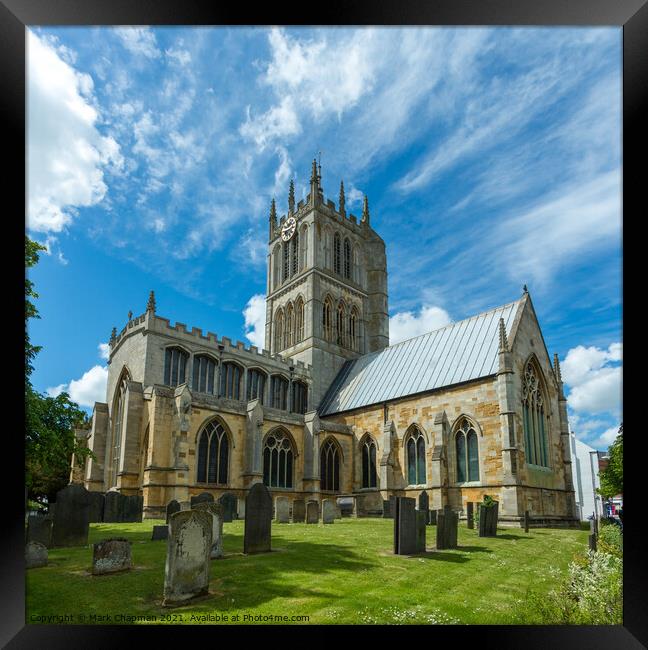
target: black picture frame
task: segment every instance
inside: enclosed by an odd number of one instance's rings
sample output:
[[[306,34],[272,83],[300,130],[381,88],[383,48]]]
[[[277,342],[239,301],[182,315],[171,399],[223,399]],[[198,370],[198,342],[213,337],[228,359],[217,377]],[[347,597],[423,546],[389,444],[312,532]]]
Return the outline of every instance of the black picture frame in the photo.
[[[379,2],[311,3],[299,9],[267,4],[256,9],[241,3],[226,6],[203,0],[140,2],[129,0],[0,0],[0,60],[2,65],[0,103],[7,165],[3,174],[4,198],[17,204],[4,220],[12,244],[5,248],[3,258],[10,266],[5,273],[5,299],[15,303],[5,336],[24,337],[21,314],[22,294],[22,251],[12,242],[22,237],[20,220],[11,216],[25,207],[25,27],[32,25],[253,25],[470,25],[617,26],[623,28],[623,201],[624,229],[633,221],[625,216],[639,210],[646,168],[645,155],[648,108],[648,5],[642,0],[411,0],[406,4],[392,0]],[[24,506],[22,491],[14,488],[20,482],[21,466],[15,459],[24,458],[24,445],[20,430],[25,413],[10,407],[20,401],[20,380],[5,389],[5,477],[12,464],[18,468],[18,478],[5,482],[6,499],[3,504],[2,567],[0,642],[6,648],[100,648],[150,642],[151,637],[163,637],[165,643],[182,643],[196,634],[211,634],[214,643],[222,643],[222,626],[215,638],[212,626],[73,626],[25,625]],[[457,626],[424,630],[430,637],[424,643],[477,643],[479,647],[552,648],[639,648],[648,645],[647,578],[640,533],[639,487],[640,461],[644,453],[642,432],[626,424],[627,466],[624,500],[624,625],[587,627]],[[20,377],[24,362],[23,349],[8,342]],[[226,630],[244,640],[251,628],[233,627]],[[339,625],[332,629],[321,629],[325,633],[355,631]],[[264,634],[281,633],[282,627],[256,629]],[[391,628],[399,637],[407,628]],[[381,638],[391,631],[381,627]]]

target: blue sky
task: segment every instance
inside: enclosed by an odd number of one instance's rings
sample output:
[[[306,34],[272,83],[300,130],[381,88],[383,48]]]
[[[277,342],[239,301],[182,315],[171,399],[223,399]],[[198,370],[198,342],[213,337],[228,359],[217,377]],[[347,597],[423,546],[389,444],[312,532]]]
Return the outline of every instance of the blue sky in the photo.
[[[149,290],[155,289],[159,315],[263,347],[267,213],[272,196],[285,213],[289,180],[294,178],[298,200],[307,193],[311,159],[321,152],[323,193],[337,203],[340,179],[344,179],[348,210],[359,216],[363,194],[368,194],[373,226],[387,242],[392,343],[517,299],[528,284],[550,354],[559,353],[569,401],[571,426],[581,440],[603,450],[613,440],[621,417],[621,28],[323,28],[80,28],[28,29],[28,233],[49,248],[33,272],[41,318],[30,325],[32,342],[42,346],[33,378],[36,389],[53,394],[65,389],[85,408],[105,399],[105,347],[112,327],[123,328],[129,311],[144,312]]]

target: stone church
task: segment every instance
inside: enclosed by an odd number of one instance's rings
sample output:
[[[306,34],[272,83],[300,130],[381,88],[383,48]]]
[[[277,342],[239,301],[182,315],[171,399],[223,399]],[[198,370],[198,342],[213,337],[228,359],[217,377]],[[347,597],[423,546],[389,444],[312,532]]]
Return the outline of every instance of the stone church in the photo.
[[[576,518],[566,403],[557,355],[551,363],[528,290],[512,302],[390,347],[385,243],[372,227],[367,197],[360,217],[347,213],[342,183],[337,206],[323,195],[320,167],[313,160],[309,195],[296,205],[291,181],[286,214],[278,218],[274,198],[269,211],[265,350],[159,316],[152,291],[145,312],[111,334],[106,403],[95,403],[90,432],[79,432],[95,455],[82,468],[73,466],[71,478],[93,492],[115,489],[127,495],[143,495],[145,518],[163,517],[169,500],[188,501],[192,495],[208,492],[218,498],[227,491],[242,500],[254,482],[264,482],[275,496],[318,500],[335,496],[354,496],[357,516],[380,515],[389,496],[417,496],[425,489],[433,509],[447,505],[464,514],[467,501],[479,501],[488,493],[500,502],[500,524],[520,525],[526,509],[542,523],[571,525]]]

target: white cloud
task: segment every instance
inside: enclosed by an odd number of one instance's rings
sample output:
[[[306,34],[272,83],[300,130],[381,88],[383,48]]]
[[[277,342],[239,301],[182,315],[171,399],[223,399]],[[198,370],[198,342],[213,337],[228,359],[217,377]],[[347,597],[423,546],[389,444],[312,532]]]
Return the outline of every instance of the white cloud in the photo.
[[[613,443],[616,438],[618,434],[618,427],[613,427],[604,431],[597,440],[594,441],[594,446],[600,448],[607,448]]]
[[[440,328],[452,322],[449,315],[443,308],[426,305],[421,308],[418,314],[410,311],[402,312],[396,314],[389,319],[389,323],[390,345]]]
[[[139,27],[129,26],[123,27],[115,28],[115,33],[120,39],[127,50],[133,54],[151,59],[157,58],[162,55],[158,47],[154,33],[147,27]]]
[[[261,349],[265,347],[265,331],[266,307],[265,296],[261,294],[256,294],[250,298],[243,312],[245,320],[245,334],[247,339],[254,345]]]
[[[176,49],[171,48],[166,50],[165,49],[165,54],[172,60],[180,65],[186,65],[191,62],[191,57],[190,53],[186,50]]]
[[[61,384],[57,386],[46,389],[47,396],[56,397],[64,391],[68,392],[71,400],[81,406],[88,407],[93,407],[95,402],[105,402],[108,372],[107,367],[97,365],[92,368],[83,374],[81,378],[77,380],[73,380],[67,384]]]
[[[46,390],[46,394],[50,397],[55,398],[67,389],[67,384],[64,383],[54,387],[48,387]]]
[[[118,144],[113,138],[103,136],[95,129],[99,116],[93,105],[93,82],[89,75],[79,73],[63,60],[55,48],[28,29],[28,113],[27,156],[28,226],[32,231],[47,232],[60,232],[71,222],[75,214],[74,208],[94,205],[103,199],[107,191],[104,175],[104,169],[118,170],[123,163]]]
[[[109,344],[107,343],[100,343],[98,346],[99,354],[100,358],[107,360],[109,359],[110,350],[109,349]]]

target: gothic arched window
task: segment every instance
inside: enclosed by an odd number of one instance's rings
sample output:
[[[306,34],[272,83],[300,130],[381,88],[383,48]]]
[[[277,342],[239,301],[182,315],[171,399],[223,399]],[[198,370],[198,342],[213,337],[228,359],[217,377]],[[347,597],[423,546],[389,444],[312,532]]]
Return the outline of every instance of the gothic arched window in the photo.
[[[324,267],[329,270],[333,268],[332,259],[332,237],[330,228],[328,226],[323,229],[323,237]]]
[[[339,491],[339,478],[340,456],[338,445],[330,437],[322,446],[320,454],[320,475],[321,489],[327,491]]]
[[[111,487],[116,487],[121,453],[122,437],[122,431],[124,415],[125,396],[127,389],[127,385],[130,378],[128,372],[125,368],[115,394],[113,403],[112,420],[113,433],[112,440],[112,461],[110,470],[111,474],[110,481]]]
[[[408,485],[420,485],[426,483],[425,439],[423,434],[417,427],[413,427],[407,439],[406,446],[406,461],[408,476]]]
[[[299,269],[299,234],[296,230],[291,241],[291,253],[292,261],[291,272],[291,276],[296,275]]]
[[[523,379],[522,396],[523,425],[525,440],[526,459],[528,463],[548,467],[549,463],[545,405],[546,401],[542,383],[541,372],[533,360],[529,360],[525,367]]]
[[[276,409],[283,410],[287,410],[288,380],[279,375],[273,375],[271,378],[271,406]]]
[[[300,296],[296,301],[295,312],[295,332],[294,343],[296,344],[302,341],[304,337],[304,304],[303,300]]]
[[[338,345],[345,347],[346,345],[346,333],[345,331],[346,311],[344,303],[341,300],[338,305],[337,312],[337,336],[336,341]]]
[[[359,350],[358,341],[358,311],[355,306],[351,309],[351,313],[349,319],[349,326],[348,339],[350,348],[355,351]]]
[[[290,249],[289,242],[283,242],[283,274],[282,279],[284,282],[289,279],[290,275]]]
[[[221,384],[220,395],[223,397],[236,400],[240,400],[240,390],[242,371],[240,366],[232,362],[224,362],[221,367]]]
[[[166,348],[165,357],[164,384],[171,386],[176,386],[186,382],[186,366],[189,355],[183,349],[172,347]]]
[[[328,295],[324,300],[323,307],[323,335],[325,340],[329,341],[333,341],[332,322],[332,318],[333,304],[331,299]]]
[[[289,437],[284,433],[280,431],[273,431],[267,437],[264,445],[263,458],[263,484],[269,487],[293,488],[293,471],[294,451]]]
[[[284,349],[283,347],[284,339],[283,341],[284,333],[284,319],[283,310],[279,309],[276,313],[275,318],[275,326],[274,330],[275,338],[275,352],[279,352]]]
[[[222,485],[226,485],[228,481],[229,438],[222,424],[217,420],[212,420],[205,425],[198,435],[197,442],[197,465],[196,482]]]
[[[292,304],[293,303],[289,303],[286,309],[286,319],[284,335],[284,349],[293,346],[294,328],[294,308]]]
[[[278,245],[276,245],[273,252],[273,264],[272,271],[273,281],[272,285],[275,290],[279,286],[281,277],[281,247]]]
[[[457,482],[474,481],[479,481],[479,459],[477,434],[474,427],[468,419],[463,418],[455,435],[456,467]]]
[[[349,239],[345,237],[344,244],[344,277],[350,279],[352,278],[351,269],[351,245]]]
[[[361,443],[362,451],[362,488],[370,488],[377,487],[376,447],[375,441],[368,435],[366,435]]]
[[[306,268],[308,263],[308,232],[307,225],[304,225],[301,230],[300,235],[299,243],[300,247],[299,254],[299,270],[302,270]]]
[[[292,412],[302,414],[306,413],[307,407],[307,399],[308,389],[307,385],[300,381],[297,380],[292,383]]]
[[[361,272],[360,257],[360,248],[356,245],[353,249],[352,274],[354,281],[359,284],[362,284]]]
[[[264,397],[266,381],[266,374],[258,369],[252,369],[248,371],[247,392],[247,400],[260,399],[261,404],[264,404]]]
[[[333,243],[334,273],[341,275],[342,271],[341,246],[341,238],[339,233],[335,233]]]
[[[216,368],[216,364],[214,360],[204,355],[194,356],[193,363],[193,378],[192,387],[196,392],[214,394],[214,379]]]

